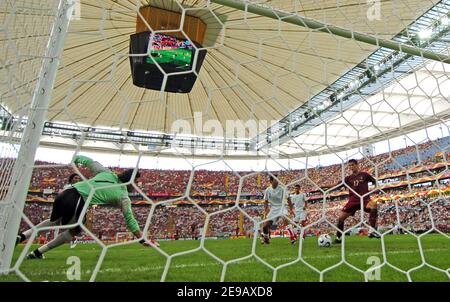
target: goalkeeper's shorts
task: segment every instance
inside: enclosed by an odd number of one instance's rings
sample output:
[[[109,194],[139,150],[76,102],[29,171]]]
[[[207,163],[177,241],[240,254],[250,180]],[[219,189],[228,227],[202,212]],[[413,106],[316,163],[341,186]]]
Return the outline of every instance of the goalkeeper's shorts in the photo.
[[[57,196],[54,202],[51,216],[50,221],[56,221],[60,220],[62,225],[72,224],[77,222],[80,216],[83,209],[85,203],[82,197],[76,189],[74,188],[65,190]]]

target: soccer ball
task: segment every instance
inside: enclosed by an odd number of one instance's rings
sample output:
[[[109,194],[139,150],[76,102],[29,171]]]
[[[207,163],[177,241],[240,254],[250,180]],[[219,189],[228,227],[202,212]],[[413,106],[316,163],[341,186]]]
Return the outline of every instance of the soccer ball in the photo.
[[[332,242],[332,241],[331,237],[327,234],[321,234],[318,239],[318,243],[319,247],[330,247]]]

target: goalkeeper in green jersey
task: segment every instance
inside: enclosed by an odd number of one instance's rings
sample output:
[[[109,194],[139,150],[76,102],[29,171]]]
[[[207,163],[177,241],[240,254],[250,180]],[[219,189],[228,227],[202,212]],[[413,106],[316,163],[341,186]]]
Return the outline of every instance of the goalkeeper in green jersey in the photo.
[[[133,189],[131,184],[127,186],[122,184],[128,183],[131,179],[133,173],[133,169],[127,170],[120,174],[116,174],[103,166],[99,163],[85,156],[76,156],[74,163],[86,167],[96,175],[93,178],[73,184],[73,188],[66,189],[57,196],[54,202],[51,217],[37,225],[36,228],[41,228],[59,225],[68,225],[77,223],[86,202],[93,188],[95,190],[92,195],[88,206],[97,205],[111,205],[121,208],[128,230],[137,238],[141,238],[140,243],[146,246],[151,246],[145,240],[131,209],[131,201],[127,193]],[[68,242],[75,236],[81,233],[81,228],[78,226],[63,232],[51,241],[35,250],[28,255],[28,259],[42,259],[44,253]],[[17,243],[27,240],[31,235],[34,230],[30,229],[22,233],[17,236]],[[139,171],[137,173],[135,179],[140,177]]]

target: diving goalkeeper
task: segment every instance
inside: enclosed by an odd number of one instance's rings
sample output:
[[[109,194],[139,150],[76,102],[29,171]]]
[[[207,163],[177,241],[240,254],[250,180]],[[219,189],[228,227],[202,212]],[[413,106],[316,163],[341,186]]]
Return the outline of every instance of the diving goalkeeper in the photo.
[[[73,185],[73,188],[66,189],[57,196],[54,202],[51,217],[37,225],[36,228],[41,228],[59,225],[66,225],[75,224],[78,220],[93,187],[94,190],[88,206],[97,205],[107,205],[120,207],[124,216],[127,228],[137,238],[141,238],[140,243],[146,246],[151,246],[145,240],[131,209],[131,201],[128,196],[128,192],[133,190],[133,185],[120,185],[130,181],[133,173],[133,169],[126,170],[120,174],[116,174],[103,166],[99,163],[85,156],[76,156],[74,163],[88,168],[96,176],[86,181],[82,181]],[[27,259],[43,259],[43,254],[70,241],[72,237],[78,235],[81,231],[80,225],[63,232],[51,241],[35,250],[28,255]],[[18,235],[16,243],[22,242],[28,239],[34,230],[30,229]],[[140,177],[139,171],[137,173],[135,179]]]

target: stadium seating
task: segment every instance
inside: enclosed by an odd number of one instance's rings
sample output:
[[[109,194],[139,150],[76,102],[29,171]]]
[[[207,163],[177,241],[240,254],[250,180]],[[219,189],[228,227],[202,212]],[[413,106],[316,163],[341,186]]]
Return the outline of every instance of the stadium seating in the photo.
[[[395,186],[384,190],[382,194],[376,194],[373,198],[390,197],[391,201],[380,203],[379,226],[384,227],[391,227],[395,224],[397,212],[405,229],[416,232],[425,231],[431,228],[431,220],[427,207],[428,197],[418,194],[436,188],[435,183],[420,184],[411,190],[406,186],[394,185],[408,180],[405,174],[394,174],[415,167],[436,164],[444,160],[436,154],[450,143],[450,136],[439,140],[418,145],[421,162],[418,165],[416,148],[410,147],[393,151],[391,160],[377,168],[381,185],[386,184]],[[330,194],[324,216],[321,202],[313,203],[322,200],[322,194],[312,182],[323,188],[329,188],[341,182],[340,165],[333,165],[308,169],[308,178],[312,181],[301,181],[302,189],[308,193],[310,204],[308,211],[309,223],[315,222],[324,217],[330,222],[335,223],[340,208],[346,197],[344,187]],[[201,204],[203,210],[210,213],[229,207],[236,200],[228,197],[236,195],[239,185],[239,178],[230,172],[201,170],[195,172],[191,193],[192,198]],[[205,221],[205,215],[197,208],[191,205],[174,205],[170,207],[158,206],[151,221],[150,232],[154,238],[173,238],[175,233],[177,238],[196,238]],[[182,195],[186,188],[191,171],[174,171],[142,170],[139,184],[150,198],[160,201]],[[73,171],[71,167],[48,168],[49,163],[37,162],[30,186],[30,196],[34,193],[42,194],[46,189],[53,193],[44,194],[39,201],[50,201],[63,187],[67,178]],[[234,236],[238,227],[241,235],[251,232],[254,223],[235,209],[212,217],[207,232],[207,236]],[[97,207],[92,210],[93,224],[93,232],[106,240],[114,238],[117,232],[127,232],[119,209],[107,207]],[[264,189],[268,186],[267,175],[263,175],[245,178],[242,192],[246,192],[246,199],[253,201],[253,205],[241,205],[251,218],[263,216],[263,208],[259,205]],[[430,205],[436,228],[446,232],[449,228],[448,215],[450,207],[449,198],[442,198]],[[28,202],[25,208],[25,213],[32,223],[37,223],[51,211],[51,203],[39,202]],[[290,183],[306,173],[301,170],[275,172],[283,183]],[[141,226],[145,223],[150,210],[149,205],[136,205],[133,210]],[[364,171],[374,169],[369,162],[380,163],[389,158],[388,154],[382,154],[360,161]],[[309,233],[333,231],[329,223],[324,221],[308,229]],[[410,173],[409,182],[430,175],[427,171]],[[220,200],[228,205],[211,205],[217,196],[221,196]],[[88,171],[82,170],[87,179],[91,176]],[[356,223],[358,219],[352,218],[350,225]],[[27,223],[23,220],[22,229],[27,228]],[[143,197],[138,195],[134,199],[139,201]],[[439,172],[446,168],[442,167],[435,170]],[[118,172],[122,169],[112,168]]]

